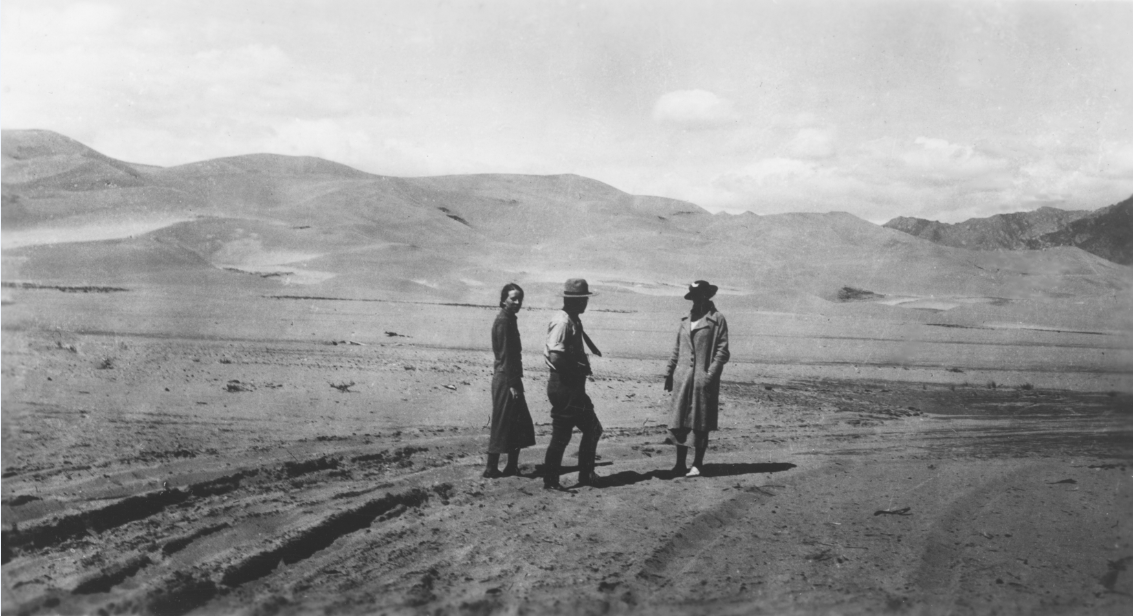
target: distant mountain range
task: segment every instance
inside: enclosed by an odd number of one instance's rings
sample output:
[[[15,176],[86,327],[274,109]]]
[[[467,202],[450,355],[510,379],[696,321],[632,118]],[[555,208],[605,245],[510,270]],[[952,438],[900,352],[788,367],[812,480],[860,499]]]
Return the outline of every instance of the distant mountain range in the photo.
[[[1028,240],[1028,248],[1037,249],[1065,246],[1074,246],[1120,264],[1133,265],[1133,197],[1121,202],[1098,210],[1068,223],[1058,230],[1043,234],[1037,238]]]
[[[691,279],[706,279],[761,306],[793,309],[835,301],[844,286],[885,294],[1052,297],[1105,293],[1130,287],[1129,269],[1051,240],[1050,250],[1025,252],[979,252],[938,245],[846,214],[714,215],[692,203],[660,197],[631,195],[596,180],[569,174],[541,176],[492,174],[407,178],[374,175],[323,159],[265,154],[234,156],[165,168],[115,160],[60,134],[39,130],[3,130],[2,215],[4,281],[125,287],[186,285],[221,292],[491,302],[493,290],[513,279],[550,297],[567,277],[581,275],[626,301],[646,301],[659,295],[678,296]],[[1038,239],[1063,229],[1077,245],[1096,247],[1081,236],[1100,237],[1100,230],[1072,224],[1106,224],[1099,214],[1060,214],[1053,210]]]
[[[1068,211],[1050,207],[1043,207],[1035,211],[1003,214],[951,224],[911,217],[899,217],[885,223],[885,227],[898,230],[942,245],[977,250],[1030,250],[1066,246],[1074,246],[1114,262],[1127,265],[1133,264],[1133,197],[1122,202],[1094,211]]]

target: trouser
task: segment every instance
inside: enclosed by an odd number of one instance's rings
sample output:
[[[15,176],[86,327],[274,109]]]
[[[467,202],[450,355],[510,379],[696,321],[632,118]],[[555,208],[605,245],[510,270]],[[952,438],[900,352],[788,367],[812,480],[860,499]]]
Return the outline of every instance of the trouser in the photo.
[[[546,454],[544,466],[544,484],[557,484],[563,455],[572,437],[573,429],[577,427],[582,434],[579,451],[579,480],[590,479],[594,469],[597,444],[603,432],[603,428],[595,413],[593,403],[585,392],[585,381],[578,383],[567,382],[556,373],[552,373],[548,383],[548,397],[552,406],[552,437]]]

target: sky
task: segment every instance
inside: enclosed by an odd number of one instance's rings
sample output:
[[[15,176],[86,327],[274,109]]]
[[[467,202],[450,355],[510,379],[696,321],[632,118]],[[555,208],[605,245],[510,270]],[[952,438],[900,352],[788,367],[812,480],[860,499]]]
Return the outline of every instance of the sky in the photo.
[[[845,212],[879,223],[901,215],[951,222],[1035,208],[1097,209],[1133,195],[1133,65],[1128,36],[1133,30],[1133,2],[993,1],[655,1],[221,0],[103,1],[3,0],[0,7],[0,127],[53,129],[117,159],[165,166],[255,152],[319,156],[377,174],[407,176],[475,173],[575,174],[598,179],[624,191],[688,200],[717,213]]]

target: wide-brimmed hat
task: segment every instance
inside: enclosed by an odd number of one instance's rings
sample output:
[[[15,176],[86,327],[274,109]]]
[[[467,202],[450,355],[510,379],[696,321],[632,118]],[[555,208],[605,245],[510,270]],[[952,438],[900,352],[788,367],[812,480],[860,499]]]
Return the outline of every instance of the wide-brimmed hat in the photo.
[[[587,280],[580,278],[573,278],[567,280],[564,284],[562,295],[564,297],[590,297],[599,294],[589,290]]]
[[[688,286],[689,290],[684,299],[691,300],[698,297],[705,299],[710,299],[718,292],[718,287],[703,280],[698,280]]]

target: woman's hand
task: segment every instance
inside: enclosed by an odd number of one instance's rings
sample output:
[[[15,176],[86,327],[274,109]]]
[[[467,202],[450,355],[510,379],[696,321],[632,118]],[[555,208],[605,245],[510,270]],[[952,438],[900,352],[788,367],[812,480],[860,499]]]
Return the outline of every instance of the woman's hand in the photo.
[[[708,383],[712,383],[720,381],[722,370],[722,366],[718,366],[713,363],[705,372],[705,377]]]
[[[670,375],[666,375],[664,383],[664,391],[671,392],[673,388],[673,374],[668,374]]]
[[[509,387],[509,391],[512,399],[520,399],[523,395],[523,391],[515,387]]]

